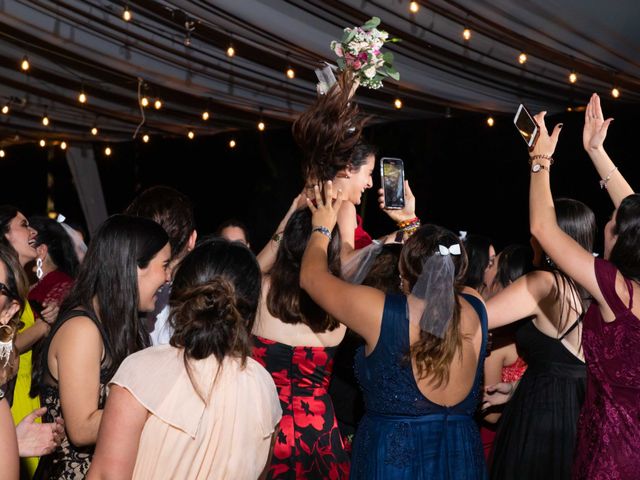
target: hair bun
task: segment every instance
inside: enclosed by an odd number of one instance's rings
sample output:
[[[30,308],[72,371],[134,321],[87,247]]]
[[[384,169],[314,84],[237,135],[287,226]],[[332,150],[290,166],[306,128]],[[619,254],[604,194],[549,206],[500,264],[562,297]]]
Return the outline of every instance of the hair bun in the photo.
[[[234,286],[228,281],[220,277],[216,277],[206,284],[191,288],[179,295],[180,300],[180,305],[175,305],[177,311],[190,316],[196,319],[205,316],[207,321],[215,321],[228,319],[237,315],[237,309]]]

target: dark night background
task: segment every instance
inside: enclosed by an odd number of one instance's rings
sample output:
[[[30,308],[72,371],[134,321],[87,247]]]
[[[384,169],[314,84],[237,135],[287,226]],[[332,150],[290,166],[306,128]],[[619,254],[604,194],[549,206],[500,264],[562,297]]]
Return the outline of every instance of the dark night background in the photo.
[[[293,145],[289,129],[241,131],[190,140],[153,137],[150,143],[132,142],[114,145],[112,157],[103,156],[104,144],[94,145],[109,214],[121,212],[140,190],[155,184],[170,185],[187,194],[194,203],[198,228],[201,235],[214,231],[218,224],[229,217],[239,218],[249,226],[253,250],[258,251],[270,236],[302,185],[299,150]],[[526,146],[513,126],[511,116],[497,116],[494,128],[487,127],[486,116],[471,116],[380,124],[367,128],[367,138],[379,148],[379,156],[392,156],[404,159],[407,177],[417,198],[417,212],[423,221],[437,223],[453,229],[490,235],[499,249],[509,243],[528,241],[528,170]],[[63,153],[59,148],[25,145],[6,148],[7,156],[0,160],[2,183],[0,202],[15,204],[28,215],[47,212],[47,171],[53,176],[52,196],[57,210],[72,220],[83,222],[82,210]],[[552,171],[553,196],[565,196],[582,200],[594,210],[601,230],[613,210],[607,194],[598,187],[599,178],[582,146],[583,113],[569,112],[548,117],[547,124],[564,123]],[[633,187],[640,181],[640,169],[636,164],[638,114],[630,107],[603,101],[604,114],[614,117],[605,146],[613,159]],[[376,167],[373,188],[363,198],[361,209],[365,227],[374,237],[391,231],[395,225],[377,207],[375,190],[379,187],[379,175]],[[228,142],[233,137],[237,142],[236,149],[229,149]]]

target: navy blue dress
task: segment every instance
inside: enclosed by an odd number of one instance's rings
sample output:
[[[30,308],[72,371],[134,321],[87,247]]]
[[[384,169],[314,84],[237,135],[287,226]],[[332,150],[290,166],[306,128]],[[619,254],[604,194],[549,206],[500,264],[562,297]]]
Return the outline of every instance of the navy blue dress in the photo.
[[[462,295],[473,307],[481,318],[482,338],[480,356],[472,389],[463,401],[453,407],[443,407],[428,400],[418,389],[410,364],[402,359],[409,349],[409,325],[406,297],[402,295],[386,295],[380,338],[373,352],[365,358],[364,347],[359,348],[355,360],[356,375],[364,394],[366,410],[355,438],[350,479],[418,480],[437,479],[476,480],[488,478],[478,427],[473,417],[481,397],[481,384],[487,337],[487,320],[486,311],[481,301],[470,295]]]

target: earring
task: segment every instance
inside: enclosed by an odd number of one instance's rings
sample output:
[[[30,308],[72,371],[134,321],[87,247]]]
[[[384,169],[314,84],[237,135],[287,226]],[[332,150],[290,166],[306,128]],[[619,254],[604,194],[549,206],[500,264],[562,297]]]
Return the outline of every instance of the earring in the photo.
[[[9,361],[13,348],[13,344],[14,330],[10,326],[5,324],[0,326],[0,331],[7,329],[9,333],[6,341],[0,339],[0,361],[4,361],[2,368],[6,367]]]
[[[42,268],[43,263],[42,259],[38,257],[36,261],[36,276],[39,280],[40,279],[42,278],[44,274]]]

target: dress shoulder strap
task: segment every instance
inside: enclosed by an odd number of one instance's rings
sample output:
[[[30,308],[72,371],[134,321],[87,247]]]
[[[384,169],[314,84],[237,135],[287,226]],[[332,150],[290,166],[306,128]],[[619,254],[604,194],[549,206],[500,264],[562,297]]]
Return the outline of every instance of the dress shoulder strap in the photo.
[[[633,290],[631,281],[625,278],[624,280],[629,292],[630,299],[629,306],[625,305],[616,292],[616,278],[618,270],[612,263],[603,259],[596,258],[594,265],[596,278],[601,292],[607,303],[616,317],[633,307]]]
[[[584,312],[579,315],[579,316],[575,321],[557,340],[561,341],[578,326],[581,322],[584,316],[585,312]]]
[[[395,354],[400,351],[404,354],[409,346],[409,323],[407,301],[407,296],[399,294],[386,294],[383,313],[381,324],[380,336],[376,348],[381,347],[380,349]]]
[[[481,357],[484,357],[486,354],[486,350],[488,338],[488,317],[486,308],[484,304],[480,299],[473,295],[465,293],[461,293],[462,297],[469,302],[474,309],[478,315],[480,319],[482,334]]]

